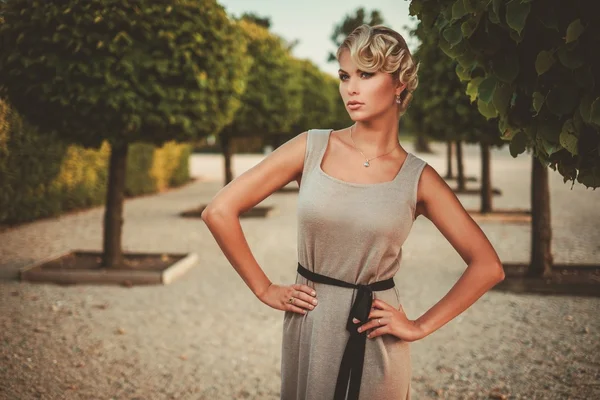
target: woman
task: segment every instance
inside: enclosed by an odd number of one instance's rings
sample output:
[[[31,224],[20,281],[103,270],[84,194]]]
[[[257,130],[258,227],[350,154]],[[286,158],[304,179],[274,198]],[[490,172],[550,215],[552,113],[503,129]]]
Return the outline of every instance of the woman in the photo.
[[[365,400],[409,399],[411,371],[409,343],[424,338],[460,314],[504,277],[500,260],[485,235],[464,209],[450,188],[431,166],[405,149],[398,141],[398,121],[407,108],[418,83],[417,68],[401,34],[382,26],[362,25],[353,31],[338,49],[340,93],[354,124],[342,130],[309,130],[286,142],[257,165],[234,180],[217,194],[203,213],[203,218],[229,261],[256,296],[268,306],[284,311],[281,399],[358,399]],[[403,310],[393,279],[401,264],[402,246],[417,215],[423,215],[434,223],[469,266],[448,294],[416,320],[409,320]],[[294,284],[282,285],[271,282],[254,259],[240,227],[239,214],[249,209],[292,180],[296,180],[300,186],[298,202],[298,273]]]

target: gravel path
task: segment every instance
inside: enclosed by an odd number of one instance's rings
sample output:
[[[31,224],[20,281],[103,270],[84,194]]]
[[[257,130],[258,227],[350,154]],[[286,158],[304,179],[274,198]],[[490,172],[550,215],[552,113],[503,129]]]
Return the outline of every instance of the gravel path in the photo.
[[[20,283],[14,279],[19,266],[71,249],[100,249],[102,207],[15,227],[0,233],[0,399],[279,399],[282,312],[268,308],[255,298],[224,257],[202,221],[179,218],[176,213],[211,199],[222,184],[222,160],[217,156],[193,156],[191,174],[205,179],[162,194],[128,200],[125,207],[124,248],[129,251],[197,252],[201,263],[183,278],[165,287],[66,286]],[[412,399],[600,399],[600,298],[521,295],[491,291],[458,317],[423,340],[411,344],[413,366]],[[406,243],[404,263],[396,278],[408,318],[417,318],[447,293],[466,265],[430,221],[420,217]],[[551,183],[554,261],[600,263],[599,192],[563,184],[560,176],[552,171]],[[296,194],[274,194],[263,203],[277,205],[278,213],[266,219],[242,219],[242,225],[254,255],[274,283],[293,283],[296,264]],[[493,152],[493,184],[504,192],[494,199],[496,208],[529,207],[529,157],[513,160],[506,149]],[[503,261],[527,261],[529,252],[529,225],[480,223]],[[466,146],[467,175],[479,175],[478,147]],[[437,155],[419,155],[444,174],[444,146],[435,144]],[[238,173],[259,162],[261,155],[235,156],[234,165]],[[460,196],[466,207],[478,207],[478,196]]]

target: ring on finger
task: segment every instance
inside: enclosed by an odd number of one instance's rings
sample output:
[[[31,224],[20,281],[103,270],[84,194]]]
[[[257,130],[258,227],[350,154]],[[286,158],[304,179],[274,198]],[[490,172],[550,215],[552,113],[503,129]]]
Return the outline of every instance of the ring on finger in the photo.
[[[382,325],[381,320],[382,319],[378,319],[378,324],[381,325]]]
[[[288,303],[293,304],[294,302],[294,297],[290,297],[288,301]]]

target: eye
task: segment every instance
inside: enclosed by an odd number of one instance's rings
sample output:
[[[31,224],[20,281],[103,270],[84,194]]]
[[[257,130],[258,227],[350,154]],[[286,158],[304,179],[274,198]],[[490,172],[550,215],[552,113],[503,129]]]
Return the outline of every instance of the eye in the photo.
[[[343,81],[348,77],[346,74],[340,74],[339,77],[340,80]]]
[[[367,79],[368,78],[374,75],[373,73],[363,72],[361,72],[361,76],[366,75]]]

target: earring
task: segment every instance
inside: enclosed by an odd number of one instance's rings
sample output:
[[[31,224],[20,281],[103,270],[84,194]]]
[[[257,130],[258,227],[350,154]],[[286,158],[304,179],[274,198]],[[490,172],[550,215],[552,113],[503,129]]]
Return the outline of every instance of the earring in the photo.
[[[401,104],[402,101],[401,100],[400,95],[397,95],[396,98],[396,102],[397,104]]]

